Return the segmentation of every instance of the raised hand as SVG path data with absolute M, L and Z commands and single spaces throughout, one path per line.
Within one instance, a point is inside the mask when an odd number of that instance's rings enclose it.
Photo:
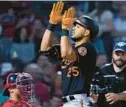
M 69 30 L 70 26 L 74 23 L 75 19 L 74 17 L 75 13 L 75 9 L 72 7 L 70 8 L 64 12 L 64 14 L 62 18 L 62 29 L 66 29 Z
M 64 3 L 60 1 L 58 2 L 53 4 L 53 7 L 50 14 L 50 18 L 49 22 L 52 24 L 56 24 L 62 20 L 62 12 L 64 5 Z

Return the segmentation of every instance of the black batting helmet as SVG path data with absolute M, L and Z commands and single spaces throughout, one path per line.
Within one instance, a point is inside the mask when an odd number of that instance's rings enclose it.
M 91 35 L 91 39 L 95 38 L 97 35 L 99 31 L 99 27 L 97 23 L 91 18 L 88 16 L 84 16 L 86 15 L 79 17 L 81 18 L 76 19 L 74 24 L 78 24 L 90 30 L 91 34 L 90 37 Z

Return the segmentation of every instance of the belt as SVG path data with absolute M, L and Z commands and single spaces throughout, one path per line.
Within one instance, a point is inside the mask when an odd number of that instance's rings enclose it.
M 62 97 L 62 101 L 65 103 L 73 100 L 76 98 L 73 96 L 68 96 L 63 98 Z

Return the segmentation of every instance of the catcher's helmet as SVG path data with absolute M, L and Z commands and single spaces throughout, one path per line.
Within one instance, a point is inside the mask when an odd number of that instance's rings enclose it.
M 22 97 L 22 100 L 33 102 L 37 101 L 36 100 L 35 97 L 35 93 L 33 79 L 31 75 L 27 73 L 12 73 L 8 75 L 4 83 L 4 91 L 3 95 L 5 96 L 9 96 L 9 91 L 7 90 L 11 87 L 15 86 L 15 88 L 19 89 L 21 93 Z
M 76 19 L 74 24 L 78 24 L 90 30 L 91 34 L 90 37 L 91 35 L 91 39 L 95 38 L 97 35 L 99 31 L 99 27 L 97 23 L 91 18 L 88 16 L 84 16 L 86 15 L 79 17 L 81 18 Z
M 9 93 L 8 88 L 13 87 L 11 86 L 16 86 L 16 82 L 17 74 L 16 73 L 13 73 L 9 74 L 3 84 L 4 88 L 4 92 L 3 95 L 5 96 L 9 96 Z
M 32 76 L 28 73 L 19 73 L 16 79 L 16 88 L 19 89 L 22 95 L 22 99 L 25 101 L 34 102 L 36 101 L 35 96 L 35 92 L 33 80 Z

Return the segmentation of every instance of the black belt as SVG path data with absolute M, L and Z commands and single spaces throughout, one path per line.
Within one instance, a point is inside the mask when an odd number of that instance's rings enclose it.
M 65 103 L 74 100 L 75 98 L 74 96 L 68 96 L 68 99 L 66 97 L 62 98 L 62 100 Z M 69 99 L 69 100 L 68 100 Z

